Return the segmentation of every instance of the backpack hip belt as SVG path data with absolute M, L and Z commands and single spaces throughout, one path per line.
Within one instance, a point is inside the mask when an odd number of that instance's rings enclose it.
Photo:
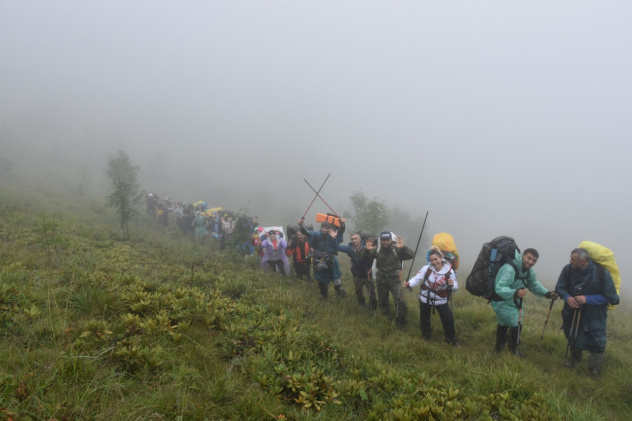
M 436 295 L 442 298 L 446 298 L 448 295 L 448 290 L 446 289 L 444 290 L 429 290 L 432 292 Z M 426 291 L 430 289 L 425 285 L 422 285 L 421 288 L 422 291 Z

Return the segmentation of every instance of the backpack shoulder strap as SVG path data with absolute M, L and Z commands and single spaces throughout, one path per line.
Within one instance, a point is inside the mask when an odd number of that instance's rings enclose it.
M 431 271 L 429 264 L 428 267 L 424 275 L 424 279 L 423 277 L 424 283 L 428 280 L 432 270 Z
M 603 286 L 605 282 L 605 267 L 602 265 L 598 263 L 593 261 L 597 268 L 598 277 L 599 281 L 602 290 L 603 292 Z

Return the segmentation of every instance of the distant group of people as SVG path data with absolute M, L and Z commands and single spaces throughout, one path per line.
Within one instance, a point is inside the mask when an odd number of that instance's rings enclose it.
M 185 234 L 191 234 L 196 241 L 204 241 L 210 238 L 214 239 L 222 250 L 229 243 L 237 227 L 237 218 L 234 213 L 220 208 L 208 210 L 205 202 L 190 203 L 174 201 L 168 197 L 161 200 L 156 193 L 148 193 L 141 204 L 145 204 L 147 213 L 164 226 L 169 226 L 169 215 L 172 214 L 179 229 Z M 250 236 L 258 224 L 257 216 L 243 219 Z M 254 253 L 255 246 L 248 240 L 239 246 L 247 249 L 248 254 Z
M 407 325 L 407 306 L 402 297 L 402 288 L 419 287 L 420 326 L 423 339 L 429 341 L 433 332 L 431 318 L 437 312 L 443 327 L 446 343 L 457 347 L 455 322 L 450 295 L 458 290 L 457 267 L 452 254 L 433 246 L 427 255 L 427 263 L 409 280 L 401 280 L 402 261 L 414 259 L 415 252 L 405 245 L 402 238 L 389 231 L 382 232 L 377 236 L 369 235 L 364 238 L 360 232 L 351 233 L 349 244 L 342 244 L 346 227 L 344 218 L 334 218 L 332 222 L 323 222 L 318 230 L 304 226 L 305 218 L 299 218 L 297 229 L 291 231 L 287 240 L 282 229 L 263 230 L 259 225 L 257 217 L 244 217 L 237 221 L 228 213 L 212 212 L 209 216 L 203 206 L 173 202 L 167 199 L 161 202 L 155 194 L 148 194 L 146 198 L 147 212 L 167 226 L 169 212 L 174 214 L 182 232 L 192 232 L 195 239 L 201 241 L 211 236 L 224 244 L 240 224 L 247 237 L 236 245 L 246 255 L 258 254 L 263 268 L 285 275 L 292 271 L 295 279 L 316 280 L 322 297 L 328 299 L 330 282 L 337 296 L 346 297 L 338 256 L 340 251 L 350 257 L 354 293 L 359 305 L 368 307 L 371 314 L 378 309 L 401 328 Z M 539 254 L 534 248 L 527 248 L 522 254 L 516 252 L 515 258 L 502 266 L 495 277 L 495 298 L 491 302 L 497 321 L 495 347 L 497 353 L 502 352 L 507 343 L 510 353 L 520 357 L 525 357 L 519 346 L 524 314 L 523 301 L 527 289 L 537 296 L 552 300 L 563 299 L 563 331 L 568 341 L 571 357 L 566 365 L 571 368 L 583 360 L 583 351 L 589 351 L 588 366 L 591 374 L 598 377 L 603 369 L 606 340 L 607 305 L 618 305 L 619 299 L 611 274 L 601 266 L 594 263 L 586 250 L 580 248 L 572 250 L 569 264 L 563 268 L 554 290 L 548 290 L 538 280 L 533 267 L 538 262 Z M 396 311 L 393 318 L 389 296 L 393 297 Z

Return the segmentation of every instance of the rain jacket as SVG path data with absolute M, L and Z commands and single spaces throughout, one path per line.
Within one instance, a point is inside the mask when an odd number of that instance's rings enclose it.
M 288 258 L 286 252 L 287 246 L 287 242 L 281 238 L 277 238 L 276 242 L 272 242 L 269 238 L 263 241 L 261 247 L 264 252 L 261 263 L 266 266 L 268 265 L 268 261 L 276 261 L 281 260 L 287 273 L 289 270 L 289 263 Z
M 334 280 L 342 276 L 338 260 L 336 255 L 337 251 L 337 245 L 343 241 L 344 225 L 342 225 L 335 239 L 328 234 L 323 235 L 321 231 L 309 231 L 302 227 L 300 230 L 307 238 L 309 245 L 314 251 L 314 257 L 316 257 L 318 251 L 325 253 L 331 261 L 331 267 L 327 270 L 322 271 L 314 270 L 314 277 L 320 284 L 328 284 Z
M 198 211 L 194 220 L 192 221 L 191 226 L 195 228 L 195 237 L 197 240 L 204 239 L 208 235 L 208 231 L 206 228 L 206 219 L 202 216 L 200 212 Z
M 347 245 L 338 244 L 338 250 L 348 255 L 351 259 L 351 272 L 354 277 L 359 278 L 366 278 L 368 273 L 371 269 L 372 263 L 372 259 L 364 259 L 360 256 L 366 244 L 362 241 L 360 250 L 356 251 L 353 247 L 352 242 Z
M 495 282 L 495 291 L 502 301 L 492 301 L 492 306 L 496 314 L 498 325 L 511 327 L 518 326 L 519 318 L 519 305 L 521 305 L 520 299 L 514 297 L 515 292 L 519 289 L 523 288 L 527 289 L 537 296 L 543 297 L 548 291 L 537 279 L 533 268 L 525 271 L 522 265 L 522 255 L 517 251 L 513 262 L 518 269 L 518 277 L 516 280 L 516 272 L 513 266 L 508 263 L 502 266 L 498 272 Z
M 578 333 L 574 345 L 579 349 L 587 350 L 591 352 L 604 352 L 606 343 L 607 304 L 619 305 L 619 297 L 616 291 L 612 277 L 609 271 L 604 268 L 604 278 L 600 280 L 596 264 L 591 259 L 585 270 L 574 270 L 569 263 L 563 269 L 556 285 L 556 290 L 565 303 L 562 311 L 563 327 L 566 337 L 570 340 L 570 332 L 573 320 L 574 310 L 566 302 L 568 297 L 582 295 L 586 296 L 586 304 L 582 307 Z

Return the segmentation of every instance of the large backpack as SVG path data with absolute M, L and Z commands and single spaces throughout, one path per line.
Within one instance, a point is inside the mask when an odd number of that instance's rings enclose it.
M 584 241 L 580 243 L 579 247 L 584 249 L 588 252 L 590 257 L 597 266 L 600 283 L 603 284 L 605 275 L 604 268 L 610 272 L 617 294 L 619 294 L 621 281 L 621 278 L 618 266 L 615 260 L 613 252 L 607 248 L 599 244 L 588 241 Z M 613 309 L 617 306 L 608 304 L 608 311 Z
M 496 276 L 501 267 L 506 263 L 510 263 L 514 267 L 517 277 L 519 273 L 514 263 L 515 253 L 520 251 L 514 239 L 510 237 L 500 236 L 483 245 L 478 257 L 471 271 L 466 280 L 466 289 L 473 295 L 482 297 L 489 301 L 498 301 L 499 298 L 495 292 L 495 282 Z
M 452 235 L 444 232 L 437 234 L 433 237 L 432 246 L 436 247 L 444 254 L 444 258 L 451 263 L 452 269 L 456 272 L 459 267 L 459 254 L 454 241 Z M 428 255 L 427 258 L 428 261 Z

